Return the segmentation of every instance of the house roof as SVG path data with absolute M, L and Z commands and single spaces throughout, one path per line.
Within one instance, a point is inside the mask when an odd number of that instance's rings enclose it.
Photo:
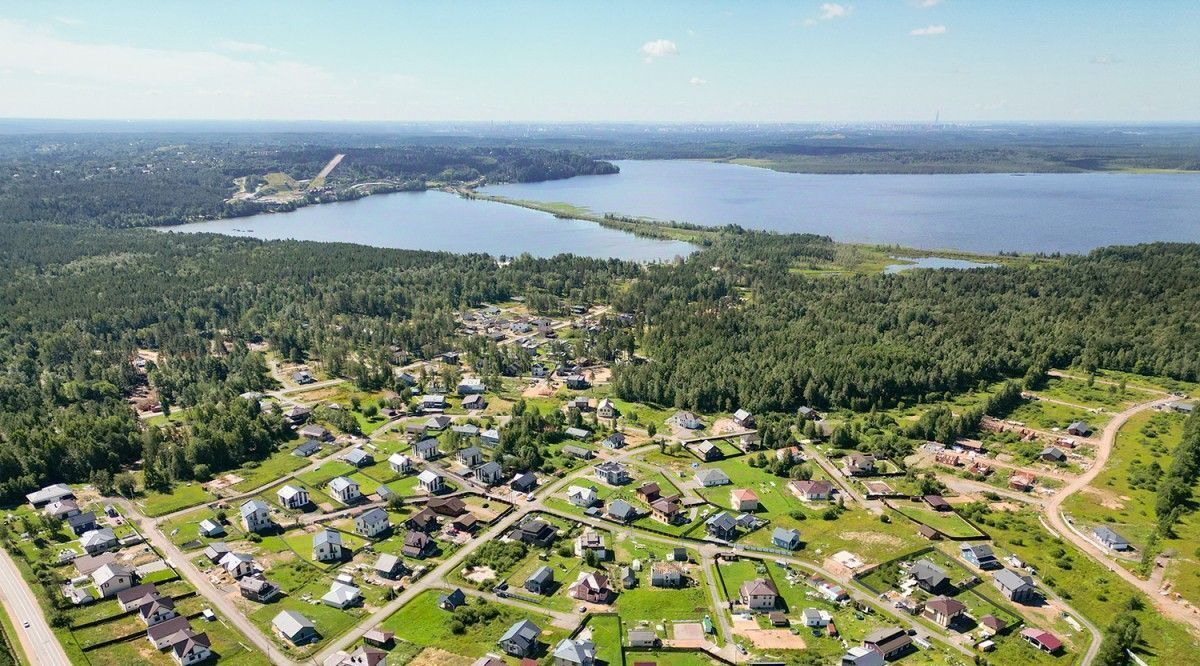
M 706 520 L 706 525 L 725 531 L 736 529 L 736 520 L 729 514 L 722 511 L 712 516 Z
M 752 580 L 744 582 L 739 588 L 740 596 L 745 597 L 755 596 L 774 595 L 778 594 L 777 590 L 771 581 L 761 578 L 757 578 Z
M 373 456 L 360 448 L 353 448 L 343 456 L 343 459 L 350 464 L 359 464 L 367 460 L 373 460 Z
M 927 560 L 922 559 L 915 564 L 910 572 L 914 578 L 929 585 L 937 586 L 945 582 L 948 578 L 944 570 Z
M 925 607 L 946 616 L 954 616 L 966 611 L 966 606 L 962 603 L 954 599 L 944 596 L 938 596 L 926 602 Z
M 362 513 L 358 517 L 363 523 L 368 524 L 379 522 L 387 522 L 389 519 L 387 512 L 380 508 L 374 507 Z
M 696 478 L 702 483 L 713 482 L 729 483 L 729 476 L 721 470 L 716 468 L 701 469 L 695 474 Z
M 1106 526 L 1099 526 L 1094 529 L 1094 534 L 1102 541 L 1108 544 L 1119 545 L 1129 545 L 1128 541 L 1110 528 Z
M 85 548 L 92 545 L 101 545 L 105 543 L 116 541 L 116 536 L 112 529 L 107 527 L 97 530 L 91 530 L 86 532 L 81 536 L 80 541 Z
M 471 446 L 458 451 L 458 457 L 463 458 L 481 457 L 483 454 L 482 450 L 477 446 Z
M 418 476 L 419 483 L 428 484 L 433 483 L 442 477 L 431 470 L 424 470 Z
M 242 517 L 246 517 L 253 514 L 261 512 L 269 512 L 269 506 L 263 501 L 256 499 L 251 499 L 240 505 L 239 511 Z
M 979 623 L 980 624 L 994 631 L 1000 631 L 1008 624 L 1003 620 L 989 614 L 980 618 Z
M 320 532 L 316 533 L 313 538 L 313 546 L 316 547 L 328 543 L 340 546 L 342 543 L 341 535 L 340 533 L 330 529 L 325 529 Z
M 594 661 L 596 649 L 594 643 L 589 640 L 582 640 L 578 641 L 570 639 L 562 639 L 555 647 L 553 651 L 553 655 L 556 661 L 560 660 L 571 663 L 578 664 L 585 664 Z
M 154 595 L 158 593 L 157 586 L 153 583 L 144 583 L 119 592 L 116 596 L 118 603 L 122 605 L 141 598 Z
M 800 539 L 800 532 L 796 529 L 787 529 L 780 527 L 775 527 L 772 533 L 772 537 L 773 541 L 780 541 L 791 542 Z
M 39 490 L 26 495 L 27 500 L 31 503 L 36 504 L 46 503 L 67 497 L 74 497 L 73 491 L 65 484 L 60 483 L 47 486 Z
M 636 514 L 636 509 L 628 502 L 622 499 L 619 499 L 609 503 L 607 511 L 612 516 L 623 519 L 628 518 Z
M 107 581 L 119 576 L 131 576 L 133 571 L 121 563 L 108 563 L 93 572 L 92 577 L 94 581 L 97 585 L 101 585 Z
M 333 603 L 337 605 L 342 606 L 352 603 L 361 597 L 361 592 L 357 587 L 335 581 L 328 592 L 322 596 L 322 601 L 328 603 Z
M 349 478 L 342 476 L 333 478 L 329 483 L 329 487 L 335 492 L 341 493 L 352 487 L 356 487 L 359 485 Z
M 505 642 L 513 640 L 527 644 L 532 644 L 542 632 L 539 627 L 527 619 L 523 619 L 513 624 L 499 639 L 500 642 Z
M 735 489 L 731 491 L 731 496 L 739 502 L 758 502 L 759 500 L 758 496 L 750 489 Z
M 290 485 L 285 485 L 277 491 L 277 495 L 285 500 L 289 500 L 298 495 L 305 492 L 303 489 Z
M 443 604 L 448 602 L 456 606 L 461 605 L 467 600 L 461 589 L 457 588 L 452 591 L 439 596 L 439 604 Z
M 637 488 L 637 493 L 644 495 L 652 495 L 660 493 L 661 491 L 660 485 L 654 482 L 648 482 Z
M 431 448 L 436 449 L 439 444 L 438 440 L 434 438 L 426 438 L 417 442 L 413 445 L 413 449 L 416 451 L 426 450 Z
M 190 624 L 187 618 L 183 616 L 178 616 L 147 628 L 147 636 L 151 641 L 156 641 L 168 636 L 171 636 L 182 631 L 190 628 Z
M 490 461 L 480 466 L 477 470 L 477 473 L 483 476 L 494 475 L 498 474 L 502 472 L 502 467 L 498 462 Z
M 401 564 L 400 558 L 393 554 L 385 553 L 379 556 L 374 566 L 375 570 L 386 572 L 392 572 L 396 570 L 397 565 Z
M 400 453 L 393 453 L 388 459 L 388 463 L 402 467 L 411 465 L 411 459 Z
M 793 480 L 789 482 L 796 491 L 805 494 L 829 494 L 832 490 L 832 483 L 826 480 L 818 479 L 811 479 L 807 480 Z
M 1031 627 L 1027 627 L 1020 632 L 1021 636 L 1038 642 L 1048 650 L 1055 651 L 1062 647 L 1062 642 L 1053 634 L 1043 629 Z
M 290 611 L 282 611 L 273 618 L 272 622 L 273 626 L 286 636 L 293 637 L 297 635 L 305 629 L 315 630 L 315 625 L 304 616 L 297 612 L 288 610 Z
M 1020 575 L 1008 569 L 1003 569 L 996 572 L 994 578 L 995 582 L 1003 588 L 1012 591 L 1032 584 L 1031 579 Z
M 533 573 L 527 580 L 527 582 L 533 582 L 536 584 L 542 584 L 553 580 L 554 576 L 551 568 L 547 566 L 542 566 Z

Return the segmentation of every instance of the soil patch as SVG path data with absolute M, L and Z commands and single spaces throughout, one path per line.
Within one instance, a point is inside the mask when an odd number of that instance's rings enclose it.
M 412 661 L 408 662 L 410 666 L 469 666 L 475 661 L 471 658 L 459 655 L 438 648 L 428 647 L 421 651 Z

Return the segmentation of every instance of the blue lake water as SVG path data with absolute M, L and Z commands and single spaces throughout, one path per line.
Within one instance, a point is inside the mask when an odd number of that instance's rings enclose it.
M 619 161 L 620 174 L 535 183 L 488 186 L 485 191 L 515 198 L 572 203 L 599 213 L 614 213 L 716 226 L 734 223 L 744 227 L 793 233 L 804 232 L 828 235 L 838 241 L 892 244 L 925 249 L 952 249 L 991 253 L 1003 251 L 1079 253 L 1102 246 L 1157 241 L 1200 241 L 1200 176 L 1193 174 L 1107 174 L 824 175 L 779 173 L 765 169 L 707 162 L 671 161 Z
M 644 238 L 584 221 L 560 219 L 546 213 L 500 203 L 466 199 L 439 191 L 380 194 L 353 201 L 308 206 L 295 211 L 205 222 L 165 228 L 174 232 L 209 232 L 266 239 L 288 239 L 353 243 L 381 247 L 516 256 L 525 253 L 546 257 L 564 253 L 603 258 L 617 258 L 638 261 L 665 261 L 692 253 L 697 248 L 687 243 Z

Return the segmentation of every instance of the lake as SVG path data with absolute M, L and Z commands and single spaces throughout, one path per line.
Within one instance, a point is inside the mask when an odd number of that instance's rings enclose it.
M 755 167 L 695 161 L 656 160 L 652 161 L 618 161 L 620 174 L 535 183 L 487 186 L 484 191 L 519 199 L 572 203 L 602 214 L 607 212 L 716 226 L 734 223 L 749 228 L 828 235 L 838 241 L 893 244 L 924 249 L 951 249 L 989 253 L 1004 251 L 1082 253 L 1100 246 L 1158 241 L 1200 241 L 1200 176 L 1193 174 L 1144 174 L 1122 173 L 1086 174 L 851 175 L 788 174 Z
M 209 232 L 266 239 L 287 239 L 353 243 L 381 247 L 516 256 L 526 252 L 541 258 L 566 253 L 599 258 L 618 258 L 642 262 L 665 261 L 689 254 L 697 249 L 688 243 L 644 238 L 584 221 L 556 218 L 551 214 L 489 201 L 469 200 L 440 191 L 380 194 L 353 201 L 308 206 L 288 213 L 265 214 L 161 228 L 172 232 Z

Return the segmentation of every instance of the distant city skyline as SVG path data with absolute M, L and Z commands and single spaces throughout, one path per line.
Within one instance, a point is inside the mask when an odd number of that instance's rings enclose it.
M 1200 110 L 1200 2 L 1144 2 L 908 0 L 818 2 L 400 3 L 360 2 L 333 4 L 298 0 L 284 3 L 76 2 L 0 4 L 0 114 L 2 118 L 375 121 L 418 122 L 872 123 L 877 122 L 1105 122 L 1142 123 L 1199 121 Z

